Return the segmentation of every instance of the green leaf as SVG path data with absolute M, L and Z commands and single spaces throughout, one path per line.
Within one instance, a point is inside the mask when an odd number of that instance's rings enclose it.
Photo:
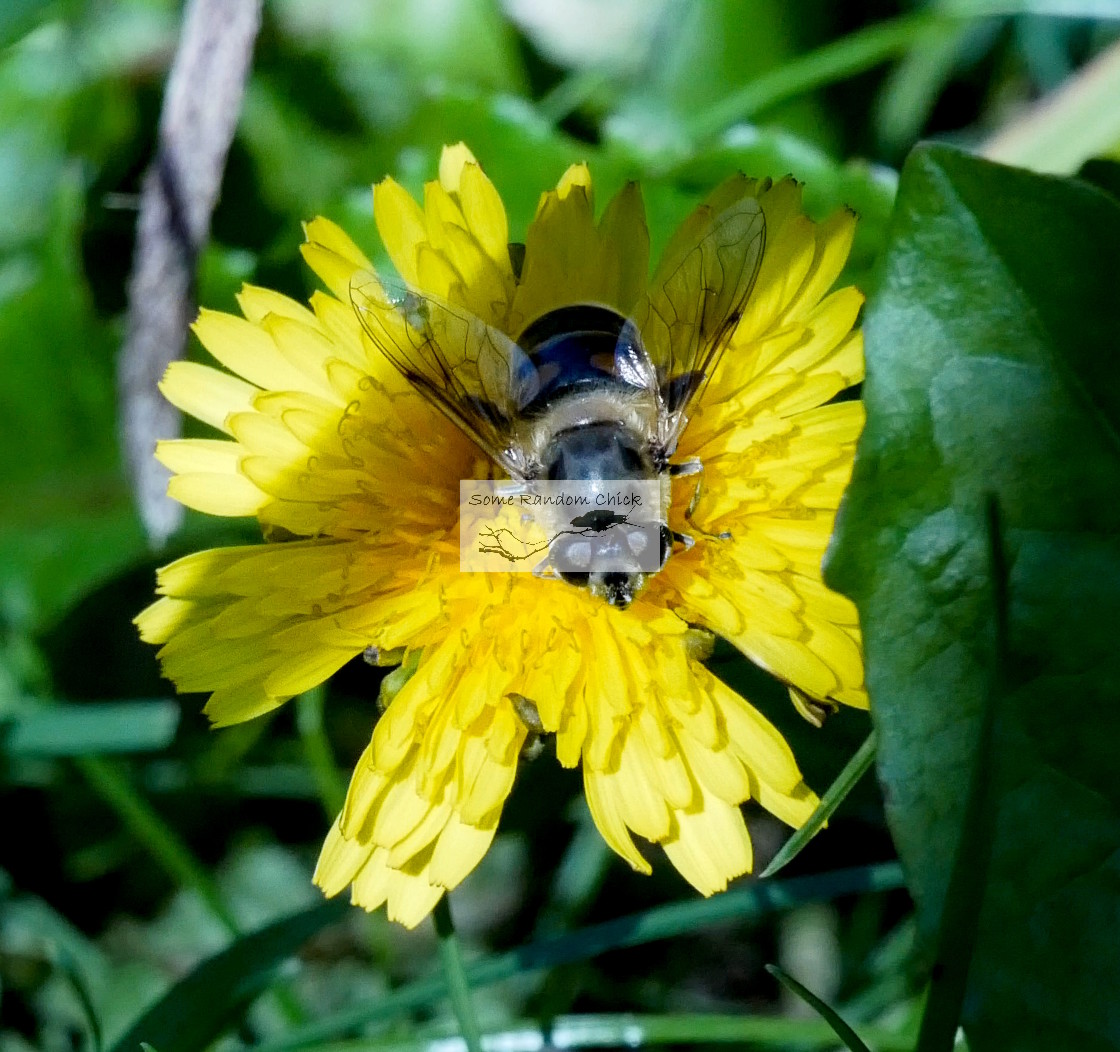
M 0 421 L 0 447 L 6 452 L 0 470 L 5 512 L 0 524 L 0 589 L 29 597 L 33 627 L 43 628 L 92 586 L 128 565 L 146 546 L 119 463 L 114 415 L 113 362 L 117 338 L 111 327 L 96 317 L 82 271 L 79 249 L 83 210 L 81 171 L 73 165 L 52 180 L 44 232 L 0 222 L 0 238 L 32 239 L 31 247 L 2 261 L 0 268 L 0 342 L 5 402 Z M 53 169 L 45 162 L 19 178 L 36 183 Z M 0 201 L 4 200 L 5 165 L 0 161 Z
M 226 949 L 202 962 L 144 1014 L 113 1047 L 111 1052 L 133 1052 L 142 1043 L 149 1043 L 162 1052 L 197 1052 L 208 1047 L 238 1016 L 241 1011 L 273 982 L 284 962 L 321 929 L 341 918 L 348 906 L 339 900 L 293 915 L 239 939 Z
M 1109 193 L 1116 199 L 1120 201 L 1120 160 L 1101 157 L 1090 159 L 1081 168 L 1078 173 L 1079 178 Z
M 55 990 L 41 989 L 40 1013 L 53 1015 L 56 1020 L 85 1033 L 90 1047 L 100 1052 L 103 1015 L 97 1010 L 105 1007 L 92 992 L 102 990 L 109 970 L 109 963 L 105 954 L 61 913 L 38 895 L 17 893 L 6 873 L 0 872 L 0 958 L 7 962 L 25 961 L 22 967 L 44 968 L 55 975 Z M 6 973 L 4 995 L 18 997 L 18 981 L 8 986 Z
M 763 879 L 771 877 L 793 860 L 824 825 L 874 762 L 876 743 L 874 729 L 823 795 L 817 807 L 805 823 L 789 837 L 760 875 Z
M 931 947 L 941 924 L 992 677 L 995 639 L 986 511 L 989 494 L 999 501 L 1007 560 L 1010 670 L 1006 688 L 993 696 L 990 785 L 995 831 L 983 896 L 962 1021 L 972 1050 L 1076 1048 L 1091 1051 L 1120 1048 L 1120 1021 L 1110 1007 L 1119 988 L 1120 787 L 1113 747 L 1120 734 L 1120 653 L 1114 641 L 1120 610 L 1120 361 L 1115 318 L 1120 255 L 1120 205 L 1081 181 L 1043 177 L 995 165 L 938 146 L 916 150 L 904 168 L 878 292 L 869 303 L 865 326 L 867 419 L 828 571 L 830 582 L 853 597 L 860 611 L 888 818 L 916 903 L 924 944 Z
M 836 1035 L 851 1052 L 870 1052 L 869 1048 L 856 1033 L 839 1015 L 833 1008 L 802 984 L 776 965 L 768 964 L 765 970 L 777 979 L 793 993 L 811 1007 L 825 1020 Z
M 53 0 L 8 0 L 0 11 L 0 48 L 7 47 L 21 35 L 34 27 L 55 5 Z
M 93 1052 L 102 1052 L 103 1044 L 101 1022 L 87 983 L 78 964 L 62 944 L 55 949 L 55 964 L 72 989 L 82 1011 L 88 1030 Z
M 1006 125 L 984 145 L 984 154 L 994 160 L 1026 166 L 1041 172 L 1072 173 L 1091 157 L 1109 151 L 1120 139 L 1120 106 L 1115 105 L 1120 92 L 1120 45 L 1113 44 L 1069 79 L 1042 104 L 1028 109 L 1022 116 Z
M 0 722 L 0 747 L 11 756 L 46 756 L 51 757 L 158 751 L 168 746 L 174 737 L 180 714 L 179 703 L 166 699 L 104 703 L 44 705 L 18 714 L 11 720 Z

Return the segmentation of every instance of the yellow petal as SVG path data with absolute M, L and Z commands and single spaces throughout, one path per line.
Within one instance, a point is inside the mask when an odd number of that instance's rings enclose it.
M 442 150 L 439 165 L 439 181 L 449 193 L 460 193 L 462 176 L 465 166 L 470 165 L 477 166 L 476 158 L 464 142 L 460 142 L 453 145 L 445 145 Z
M 313 882 L 322 889 L 326 897 L 333 897 L 351 884 L 357 874 L 368 860 L 372 852 L 369 848 L 343 836 L 340 823 L 336 821 L 332 826 L 322 847 L 313 877 Z
M 706 793 L 699 807 L 691 811 L 676 812 L 675 816 L 677 827 L 675 835 L 663 843 L 665 854 L 686 880 L 706 897 L 725 889 L 729 880 L 750 871 L 754 859 L 750 839 L 740 809 Z
M 374 187 L 374 217 L 384 246 L 395 268 L 405 282 L 415 285 L 419 284 L 416 268 L 416 254 L 418 246 L 427 240 L 427 226 L 423 212 L 407 191 L 392 179 L 387 178 Z
M 218 473 L 237 474 L 238 462 L 243 450 L 237 442 L 203 439 L 177 439 L 157 442 L 155 455 L 156 459 L 174 473 Z
M 603 774 L 584 767 L 584 786 L 589 809 L 597 827 L 610 847 L 626 860 L 636 871 L 648 874 L 652 872 L 652 868 L 636 847 L 628 831 L 620 810 L 619 801 Z
M 203 711 L 210 719 L 215 728 L 230 726 L 250 720 L 275 709 L 285 702 L 287 698 L 270 695 L 257 683 L 245 682 L 226 687 L 220 687 L 214 690 Z
M 509 234 L 506 213 L 499 193 L 477 164 L 468 162 L 462 169 L 458 190 L 460 204 L 469 230 L 503 274 L 511 273 L 508 249 Z
M 232 517 L 255 515 L 269 497 L 242 474 L 213 473 L 178 474 L 169 481 L 167 491 L 169 496 L 188 507 L 208 514 Z
M 143 641 L 156 644 L 164 643 L 182 625 L 189 615 L 191 605 L 188 601 L 164 597 L 150 605 L 134 619 Z
M 314 316 L 309 309 L 291 298 L 272 290 L 245 284 L 236 298 L 244 315 L 250 322 L 258 323 L 271 314 L 287 318 L 306 325 L 315 325 Z
M 449 889 L 456 887 L 479 863 L 493 841 L 497 828 L 496 820 L 488 826 L 477 827 L 466 824 L 457 815 L 453 814 L 440 835 L 431 861 L 430 878 L 437 884 Z
M 561 200 L 568 198 L 574 188 L 583 188 L 590 191 L 591 185 L 591 177 L 589 169 L 586 163 L 572 164 L 563 174 L 558 182 L 556 192 Z
M 604 301 L 629 314 L 645 290 L 649 274 L 649 235 L 640 188 L 636 182 L 628 182 L 609 202 L 598 227 L 605 250 L 599 266 L 610 271 L 609 277 L 604 282 Z
M 802 286 L 786 309 L 786 318 L 799 317 L 819 301 L 838 278 L 849 255 L 856 227 L 856 214 L 849 209 L 843 207 L 815 228 L 816 249 L 813 264 L 803 280 Z
M 407 876 L 395 870 L 391 875 L 391 880 L 387 906 L 387 914 L 390 920 L 396 921 L 409 929 L 413 929 L 430 914 L 446 889 L 431 883 L 426 872 Z
M 230 414 L 247 410 L 251 407 L 252 398 L 259 388 L 213 368 L 188 361 L 171 362 L 159 386 L 161 393 L 176 407 L 205 423 L 229 433 L 225 422 Z

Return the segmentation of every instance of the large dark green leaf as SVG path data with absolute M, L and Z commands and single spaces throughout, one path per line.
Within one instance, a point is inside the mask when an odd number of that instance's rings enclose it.
M 1112 198 L 1078 181 L 1040 177 L 935 147 L 916 150 L 904 169 L 878 292 L 867 309 L 867 421 L 830 568 L 830 580 L 853 597 L 860 608 L 889 821 L 916 900 L 927 946 L 938 931 L 957 848 L 984 704 L 994 704 L 989 791 L 995 823 L 963 1018 L 972 1050 L 1120 1049 L 1115 993 L 1120 984 L 1120 788 L 1114 749 L 1120 737 L 1120 651 L 1114 635 L 1120 619 L 1120 479 L 1120 209 Z M 989 494 L 998 501 L 1008 570 L 1010 667 L 996 670 L 986 507 Z

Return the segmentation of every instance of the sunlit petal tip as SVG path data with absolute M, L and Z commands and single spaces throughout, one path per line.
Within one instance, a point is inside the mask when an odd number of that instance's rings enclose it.
M 370 848 L 364 847 L 355 840 L 344 837 L 339 822 L 335 822 L 328 834 L 320 853 L 312 879 L 314 884 L 320 888 L 327 897 L 333 897 L 350 886 L 358 873 L 367 862 L 372 852 Z
M 249 409 L 258 388 L 225 372 L 191 361 L 177 361 L 170 364 L 158 386 L 160 391 L 167 400 L 178 408 L 216 429 L 228 432 L 226 421 L 231 414 Z
M 590 170 L 586 162 L 570 165 L 563 174 L 557 184 L 556 191 L 561 200 L 567 198 L 576 187 L 590 192 L 592 181 Z
M 356 264 L 369 268 L 369 263 L 362 251 L 342 228 L 326 217 L 319 216 L 309 221 L 305 221 L 302 225 L 306 241 L 319 244 L 324 248 L 341 256 L 353 260 Z
M 244 316 L 251 322 L 258 323 L 267 315 L 274 314 L 305 322 L 313 322 L 314 317 L 308 308 L 290 297 L 266 288 L 246 283 L 242 287 L 236 298 Z
M 460 189 L 460 182 L 465 165 L 472 165 L 478 168 L 478 163 L 473 153 L 462 141 L 453 145 L 445 145 L 441 152 L 439 163 L 439 181 L 448 192 L 458 193 Z
M 387 914 L 390 920 L 399 923 L 407 929 L 412 930 L 428 917 L 446 891 L 443 887 L 429 883 L 425 875 L 413 875 L 394 874 L 397 878 L 394 882 L 388 897 Z

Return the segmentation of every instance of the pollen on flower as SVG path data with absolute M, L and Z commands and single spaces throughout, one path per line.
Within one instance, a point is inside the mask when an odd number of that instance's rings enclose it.
M 349 890 L 353 902 L 413 927 L 479 863 L 495 836 L 528 739 L 547 735 L 561 764 L 581 770 L 589 809 L 606 842 L 637 871 L 650 872 L 650 843 L 703 895 L 716 893 L 754 864 L 741 804 L 751 800 L 794 827 L 816 806 L 785 740 L 762 715 L 703 665 L 716 634 L 790 686 L 795 705 L 810 716 L 837 704 L 866 707 L 858 625 L 853 605 L 822 584 L 820 566 L 863 420 L 862 404 L 833 398 L 863 378 L 858 290 L 831 290 L 850 249 L 855 218 L 846 210 L 819 224 L 804 216 L 798 184 L 736 177 L 723 185 L 681 226 L 652 275 L 641 190 L 628 185 L 596 215 L 590 171 L 574 165 L 541 198 L 517 273 L 511 262 L 509 224 L 500 197 L 466 146 L 447 147 L 420 204 L 389 178 L 374 188 L 374 214 L 385 251 L 408 286 L 501 347 L 550 309 L 591 301 L 631 317 L 651 319 L 715 215 L 760 233 L 750 275 L 726 278 L 750 290 L 718 366 L 689 412 L 673 460 L 701 462 L 703 479 L 674 478 L 668 526 L 696 541 L 673 552 L 624 610 L 574 585 L 533 576 L 460 573 L 457 511 L 460 480 L 502 474 L 472 435 L 376 343 L 351 302 L 352 289 L 377 280 L 367 257 L 337 226 L 322 218 L 307 223 L 303 257 L 325 287 L 304 305 L 265 289 L 245 287 L 238 316 L 203 310 L 194 329 L 215 364 L 174 363 L 160 386 L 169 400 L 215 430 L 214 437 L 163 441 L 156 454 L 174 472 L 169 492 L 184 504 L 209 514 L 256 517 L 270 542 L 186 555 L 159 572 L 157 601 L 136 618 L 143 639 L 157 645 L 164 672 L 182 690 L 209 693 L 205 712 L 218 727 L 250 719 L 321 683 L 358 654 L 406 662 L 381 716 L 371 703 L 372 738 L 354 770 L 345 806 L 327 835 L 314 879 L 328 896 Z M 411 332 L 393 305 L 371 299 L 387 330 Z M 445 358 L 465 348 L 441 345 Z

